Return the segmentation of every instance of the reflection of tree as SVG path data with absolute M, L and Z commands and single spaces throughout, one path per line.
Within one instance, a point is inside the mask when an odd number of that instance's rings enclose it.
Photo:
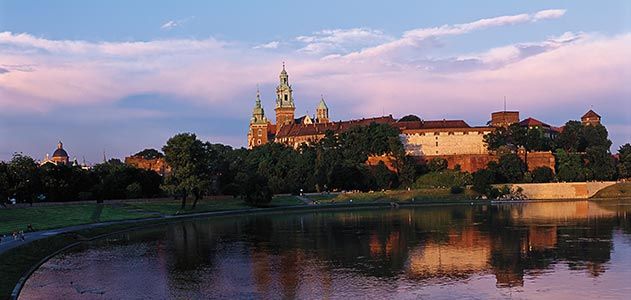
M 318 283 L 307 282 L 333 294 L 332 282 L 336 272 L 351 270 L 359 275 L 389 279 L 397 279 L 404 273 L 407 279 L 421 281 L 430 279 L 457 280 L 481 273 L 493 273 L 499 286 L 523 286 L 524 274 L 536 275 L 560 262 L 567 263 L 573 269 L 585 270 L 597 277 L 605 271 L 603 264 L 609 261 L 612 247 L 612 230 L 617 227 L 629 231 L 631 224 L 626 216 L 598 212 L 595 218 L 591 206 L 580 203 L 574 208 L 565 204 L 539 204 L 535 207 L 524 205 L 426 207 L 377 211 L 321 212 L 289 215 L 254 216 L 208 221 L 183 222 L 169 226 L 166 234 L 170 269 L 170 280 L 173 285 L 213 285 L 202 281 L 203 272 L 210 270 L 227 255 L 246 256 L 249 263 L 236 272 L 250 275 L 253 292 L 264 298 L 299 298 L 298 290 L 305 282 L 301 275 L 308 271 Z M 573 210 L 577 218 L 568 218 Z

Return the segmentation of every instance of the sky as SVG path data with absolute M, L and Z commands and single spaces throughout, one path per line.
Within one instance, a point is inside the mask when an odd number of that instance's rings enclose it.
M 221 1 L 0 1 L 0 160 L 9 160 L 15 151 L 40 159 L 53 152 L 59 139 L 72 157 L 92 163 L 100 162 L 104 156 L 122 158 L 146 148 L 160 149 L 168 138 L 179 132 L 193 132 L 203 140 L 243 147 L 258 85 L 267 116 L 273 119 L 274 91 L 284 61 L 296 103 L 296 115 L 313 114 L 321 96 L 325 97 L 333 121 L 392 114 L 396 118 L 412 113 L 424 119 L 463 119 L 473 126 L 485 125 L 493 111 L 502 110 L 505 97 L 508 110 L 519 110 L 522 118 L 533 117 L 558 127 L 568 120 L 577 120 L 591 108 L 601 115 L 613 141 L 612 152 L 631 140 L 631 1 L 402 1 Z

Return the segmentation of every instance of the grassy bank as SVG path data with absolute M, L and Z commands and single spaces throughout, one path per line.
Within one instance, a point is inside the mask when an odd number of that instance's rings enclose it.
M 100 205 L 96 204 L 69 204 L 63 205 L 8 209 L 0 209 L 0 234 L 8 234 L 17 230 L 22 230 L 26 231 L 26 226 L 31 223 L 36 230 L 57 228 L 89 223 L 151 217 L 156 215 L 156 214 L 139 211 L 133 211 L 120 204 L 113 205 L 107 204 Z
M 597 192 L 592 198 L 600 199 L 613 198 L 631 198 L 631 182 L 621 182 L 605 188 Z
M 9 299 L 14 288 L 21 277 L 27 273 L 30 269 L 38 264 L 41 260 L 71 244 L 93 238 L 97 238 L 102 235 L 109 233 L 133 228 L 139 226 L 136 224 L 117 224 L 104 227 L 81 230 L 70 233 L 65 233 L 38 240 L 34 240 L 28 244 L 9 250 L 0 256 L 0 299 Z M 153 223 L 159 224 L 165 221 L 160 220 L 146 223 L 143 225 L 149 225 Z
M 242 199 L 230 197 L 201 199 L 194 210 L 190 208 L 192 201 L 188 202 L 186 209 L 180 210 L 181 201 L 171 200 L 158 200 L 132 201 L 109 204 L 74 204 L 70 203 L 62 205 L 31 207 L 22 208 L 0 209 L 0 234 L 10 234 L 14 231 L 25 230 L 28 224 L 32 224 L 35 230 L 41 230 L 58 228 L 91 223 L 155 217 L 162 215 L 170 215 L 240 209 L 250 208 Z M 293 196 L 278 196 L 273 199 L 269 206 L 274 207 L 278 206 L 301 205 L 305 203 Z
M 0 232 L 9 232 L 25 224 L 32 223 L 37 230 L 77 225 L 103 221 L 144 218 L 152 216 L 182 214 L 240 209 L 249 208 L 242 200 L 229 197 L 200 200 L 195 210 L 188 208 L 184 211 L 180 211 L 180 202 L 172 200 L 146 201 L 134 201 L 103 205 L 91 204 L 73 204 L 27 208 L 5 209 L 0 210 Z M 11 249 L 0 256 L 0 299 L 8 298 L 20 278 L 40 261 L 49 255 L 63 248 L 76 242 L 83 241 L 109 233 L 138 227 L 138 224 L 114 224 L 108 226 L 82 230 L 57 235 L 35 241 L 17 248 Z M 449 189 L 420 189 L 408 191 L 391 191 L 364 193 L 349 193 L 334 195 L 317 195 L 309 197 L 322 203 L 349 203 L 352 198 L 353 203 L 406 202 L 440 201 L 453 202 L 469 200 L 476 196 L 471 192 L 466 190 L 463 194 L 450 194 Z M 276 196 L 269 207 L 277 207 L 299 205 L 305 205 L 301 200 L 293 196 Z M 173 220 L 148 220 L 142 223 L 143 226 L 168 222 Z M 5 218 L 11 222 L 4 222 Z
M 436 201 L 452 202 L 467 201 L 475 198 L 478 194 L 466 188 L 462 194 L 451 194 L 450 189 L 430 188 L 425 189 L 403 190 L 396 190 L 377 192 L 345 193 L 334 195 L 323 195 L 311 196 L 308 197 L 321 203 L 348 203 L 350 202 L 357 203 L 392 202 L 411 202 Z

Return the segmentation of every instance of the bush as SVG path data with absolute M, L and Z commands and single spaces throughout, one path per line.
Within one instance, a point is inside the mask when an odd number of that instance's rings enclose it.
M 473 190 L 479 193 L 484 195 L 491 196 L 490 193 L 492 189 L 491 185 L 495 179 L 495 175 L 493 171 L 486 169 L 482 169 L 475 172 L 472 177 Z
M 428 166 L 429 170 L 433 172 L 437 172 L 441 171 L 446 170 L 448 166 L 448 161 L 443 158 L 434 158 L 429 162 Z
M 244 198 L 246 203 L 253 206 L 260 206 L 265 205 L 270 203 L 272 199 L 272 192 L 269 186 L 267 178 L 257 173 L 249 174 L 241 173 L 240 179 L 242 184 L 241 185 L 241 193 Z
M 554 179 L 554 175 L 553 170 L 547 167 L 539 167 L 535 169 L 531 172 L 532 178 L 532 182 L 537 183 L 545 183 L 550 182 Z
M 142 195 L 142 188 L 140 184 L 136 182 L 135 183 L 129 184 L 126 188 L 126 195 L 128 199 L 133 199 L 140 198 Z
M 515 154 L 510 153 L 502 155 L 497 163 L 493 162 L 488 164 L 488 168 L 495 172 L 496 172 L 496 180 L 501 183 L 512 183 L 521 182 L 527 169 L 525 164 L 521 158 Z
M 443 187 L 445 188 L 455 186 L 465 186 L 471 183 L 471 175 L 468 173 L 459 172 L 450 170 L 446 170 L 439 172 L 431 172 L 423 175 L 418 178 L 414 184 L 415 188 L 430 188 Z
M 464 192 L 464 188 L 461 186 L 452 186 L 450 190 L 450 193 L 453 194 L 460 194 Z

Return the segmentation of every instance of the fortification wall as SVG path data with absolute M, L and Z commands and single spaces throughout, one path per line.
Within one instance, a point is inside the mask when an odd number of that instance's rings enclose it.
M 399 135 L 408 155 L 417 156 L 455 155 L 468 154 L 485 154 L 488 152 L 483 139 L 485 132 L 481 131 L 446 131 L 443 130 L 435 132 L 428 132 L 406 133 Z
M 509 185 L 513 191 L 520 187 L 523 191 L 521 192 L 530 199 L 586 199 L 592 197 L 600 190 L 616 183 L 615 181 L 610 181 L 606 182 L 586 182 L 564 183 L 533 183 L 515 184 Z
M 164 158 L 146 159 L 142 157 L 135 156 L 125 157 L 125 164 L 133 166 L 137 168 L 154 171 L 161 175 L 165 175 L 170 172 L 170 168 L 167 164 Z

